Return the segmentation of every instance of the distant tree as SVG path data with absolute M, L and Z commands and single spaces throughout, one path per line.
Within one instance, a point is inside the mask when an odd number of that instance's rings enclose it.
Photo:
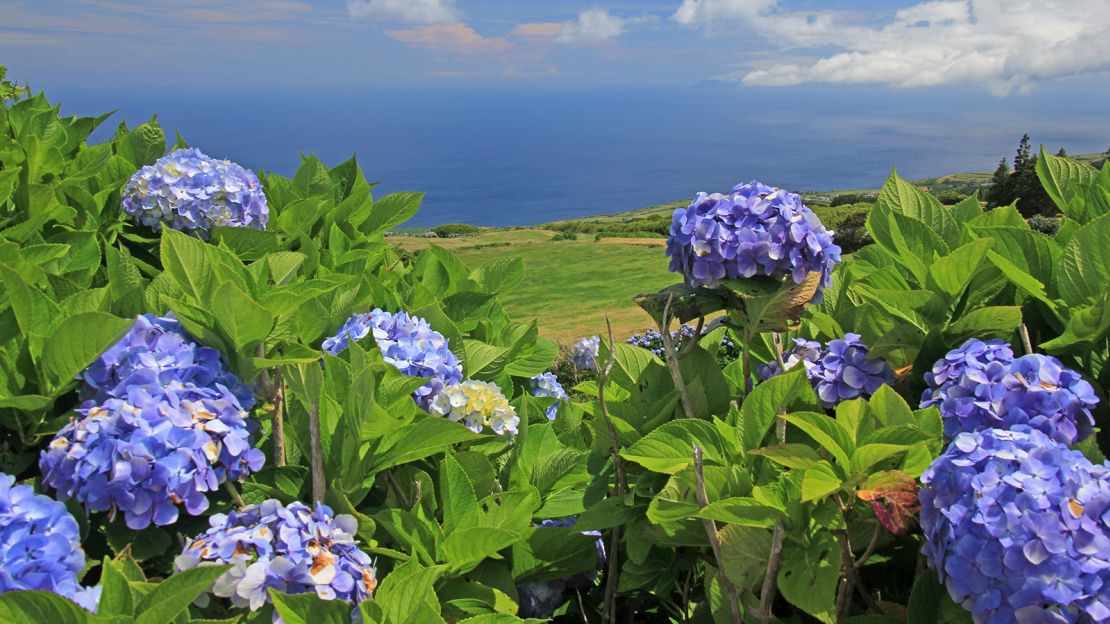
M 1061 157 L 1067 157 L 1067 153 L 1065 149 L 1066 148 L 1061 147 L 1056 154 L 1056 156 Z
M 991 206 L 999 206 L 1008 205 L 1014 200 L 1010 191 L 1010 184 L 1011 171 L 1006 160 L 1002 158 L 992 177 L 990 185 L 985 194 L 984 198 Z

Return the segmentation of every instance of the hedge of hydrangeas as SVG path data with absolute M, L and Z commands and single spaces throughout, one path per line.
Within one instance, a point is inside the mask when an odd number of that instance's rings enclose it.
M 269 208 L 259 180 L 253 172 L 230 161 L 210 158 L 196 148 L 176 150 L 137 171 L 122 190 L 122 209 L 136 221 L 157 231 L 164 227 L 191 232 L 206 237 L 216 226 L 244 227 L 259 230 L 265 229 L 269 216 Z
M 1086 438 L 1093 432 L 1094 420 L 1091 410 L 1099 401 L 1092 386 L 1076 372 L 1066 368 L 1055 358 L 1040 354 L 1032 354 L 1016 358 L 1009 345 L 999 340 L 983 341 L 972 339 L 948 353 L 924 376 L 928 387 L 921 400 L 921 407 L 937 406 L 943 415 L 945 436 L 991 428 L 1008 429 L 1018 425 L 1027 425 L 1068 446 Z
M 341 600 L 355 604 L 371 598 L 378 583 L 374 563 L 360 548 L 356 538 L 357 520 L 351 515 L 335 515 L 330 507 L 318 503 L 313 510 L 299 501 L 286 505 L 271 499 L 227 514 L 214 514 L 210 519 L 210 528 L 203 534 L 189 541 L 184 550 L 175 560 L 175 568 L 180 571 L 203 565 L 230 564 L 234 566 L 215 580 L 210 590 L 217 597 L 229 599 L 234 606 L 256 611 L 269 601 L 269 589 L 289 594 L 313 592 L 323 600 Z
M 556 400 L 546 407 L 545 414 L 548 420 L 555 421 L 560 403 L 568 399 L 568 396 L 563 387 L 553 373 L 546 372 L 535 376 L 530 380 L 532 396 L 544 398 L 553 398 Z
M 436 398 L 430 409 L 431 413 L 443 416 L 453 421 L 460 422 L 476 433 L 480 433 L 487 427 L 497 434 L 504 436 L 512 436 L 517 434 L 517 429 L 520 422 L 515 410 L 501 392 L 500 387 L 493 383 L 474 380 L 467 380 L 462 383 L 446 387 Z
M 759 275 L 790 279 L 799 285 L 807 280 L 811 272 L 820 274 L 821 287 L 830 286 L 832 268 L 840 262 L 840 249 L 817 217 L 803 202 L 799 195 L 754 181 L 738 185 L 728 194 L 698 193 L 689 206 L 674 212 L 667 247 L 671 271 L 681 273 L 689 285 L 715 287 L 725 278 L 747 278 Z
M 0 473 L 0 594 L 15 590 L 36 590 L 52 592 L 70 599 L 90 611 L 96 612 L 102 587 L 85 588 L 80 585 L 78 576 L 85 568 L 85 554 L 81 547 L 78 524 L 63 504 L 36 493 L 30 485 L 14 485 L 14 477 Z
M 449 348 L 448 339 L 433 329 L 425 319 L 402 312 L 392 313 L 379 309 L 375 309 L 368 313 L 351 315 L 335 335 L 324 340 L 321 349 L 332 355 L 337 355 L 347 348 L 351 341 L 358 342 L 371 334 L 386 361 L 408 376 L 426 378 L 428 382 L 413 392 L 413 398 L 422 409 L 429 410 L 440 392 L 448 385 L 460 383 L 464 377 L 459 359 Z
M 266 457 L 250 444 L 258 424 L 246 414 L 254 401 L 253 396 L 223 364 L 218 353 L 194 342 L 173 318 L 147 315 L 138 318 L 126 336 L 79 376 L 86 383 L 82 394 L 91 397 L 75 412 L 79 415 L 64 426 L 41 454 L 39 465 L 45 485 L 54 488 L 62 499 L 74 498 L 90 512 L 122 512 L 127 526 L 137 530 L 153 525 L 169 525 L 177 520 L 180 505 L 191 515 L 199 515 L 209 507 L 208 495 L 226 480 L 238 481 L 261 469 Z
M 873 395 L 882 385 L 894 384 L 894 373 L 883 358 L 868 358 L 869 347 L 861 341 L 860 334 L 846 333 L 844 337 L 831 340 L 824 347 L 820 342 L 795 338 L 795 347 L 787 356 L 784 362 L 787 371 L 801 362 L 809 379 L 824 408 L 832 408 L 842 401 Z M 759 376 L 765 380 L 782 372 L 777 361 L 758 367 Z
M 606 560 L 606 550 L 599 531 L 582 531 L 581 535 L 596 536 L 597 564 L 595 570 L 579 573 L 567 578 L 554 580 L 522 583 L 517 586 L 519 598 L 519 616 L 531 618 L 550 618 L 558 607 L 566 601 L 570 592 L 586 590 L 593 585 Z M 535 526 L 543 528 L 562 528 L 573 527 L 577 521 L 577 516 L 558 519 L 544 520 Z
M 1097 465 L 1036 429 L 1018 425 L 1009 430 L 995 429 L 958 433 L 947 449 L 921 477 L 921 523 L 928 539 L 923 552 L 948 588 L 950 595 L 973 614 L 977 623 L 1040 622 L 1096 623 L 1110 621 L 1110 464 Z

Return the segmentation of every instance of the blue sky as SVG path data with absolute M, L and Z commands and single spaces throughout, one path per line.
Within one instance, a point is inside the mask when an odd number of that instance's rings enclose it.
M 124 87 L 182 87 L 234 88 L 273 86 L 307 89 L 327 87 L 393 85 L 686 86 L 713 81 L 726 85 L 783 89 L 806 84 L 881 85 L 897 89 L 967 86 L 1002 97 L 1033 93 L 1060 81 L 1089 84 L 1104 91 L 1110 79 L 1110 13 L 1105 0 L 834 1 L 798 0 L 596 0 L 550 2 L 523 0 L 0 0 L 0 63 L 8 64 L 13 75 L 41 87 L 115 84 Z

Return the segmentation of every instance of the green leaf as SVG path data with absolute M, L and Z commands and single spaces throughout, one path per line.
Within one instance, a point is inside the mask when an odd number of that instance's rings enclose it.
M 117 145 L 117 153 L 136 167 L 140 167 L 152 164 L 166 152 L 166 138 L 164 132 L 157 122 L 157 118 L 153 117 L 152 119 L 138 126 L 124 137 Z
M 192 296 L 199 302 L 208 303 L 212 301 L 211 294 L 213 287 L 213 266 L 205 243 L 196 238 L 166 227 L 162 233 L 160 252 L 161 261 L 165 271 L 170 275 L 182 291 Z
M 959 237 L 959 227 L 947 208 L 940 203 L 935 197 L 899 177 L 896 171 L 893 170 L 881 189 L 877 200 L 894 212 L 910 217 L 925 224 L 942 239 L 953 244 Z
M 808 502 L 820 499 L 839 490 L 843 483 L 833 466 L 827 460 L 822 460 L 805 469 L 801 486 L 802 502 Z
M 465 353 L 466 370 L 471 377 L 483 378 L 482 373 L 488 367 L 508 352 L 508 348 L 491 345 L 478 340 L 463 339 L 463 345 Z M 496 374 L 501 371 L 492 369 L 486 373 Z
M 869 471 L 873 466 L 898 454 L 907 451 L 909 447 L 906 445 L 877 443 L 875 444 L 865 444 L 860 446 L 856 451 L 852 458 L 851 473 L 857 474 Z
M 1042 146 L 1036 164 L 1036 172 L 1046 192 L 1063 214 L 1082 223 L 1086 222 L 1091 216 L 1086 210 L 1085 192 L 1094 182 L 1098 174 L 1094 167 L 1071 159 L 1048 154 Z
M 874 416 L 882 426 L 907 425 L 915 422 L 912 409 L 903 397 L 898 394 L 890 385 L 881 385 L 868 401 L 870 414 Z
M 812 412 L 798 412 L 785 416 L 787 422 L 796 426 L 812 438 L 833 456 L 840 465 L 846 468 L 850 465 L 850 458 L 855 449 L 855 445 L 846 431 L 838 424 L 836 420 L 826 415 Z
M 1060 295 L 1069 305 L 1076 306 L 1091 303 L 1103 294 L 1110 286 L 1110 215 L 1105 215 L 1090 222 L 1079 229 L 1065 248 L 1060 261 L 1058 285 Z
M 1012 333 L 1022 321 L 1022 311 L 1020 307 L 1014 306 L 990 306 L 973 310 L 959 318 L 945 329 L 947 333 L 962 339 L 968 337 L 978 337 L 985 338 L 993 336 L 1001 337 Z
M 217 289 L 211 304 L 218 328 L 229 338 L 234 349 L 241 352 L 252 349 L 268 337 L 273 326 L 274 318 L 264 307 L 257 303 L 247 294 L 227 280 Z
M 943 585 L 939 582 L 936 572 L 932 570 L 927 570 L 915 581 L 907 606 L 907 624 L 971 624 L 971 617 L 967 612 L 953 603 Z
M 934 262 L 930 268 L 929 272 L 933 282 L 951 299 L 956 298 L 962 292 L 978 269 L 994 241 L 990 238 L 982 238 L 957 248 L 949 255 Z
M 329 600 L 323 600 L 314 593 L 306 593 L 293 595 L 283 594 L 271 588 L 269 594 L 275 609 L 286 624 L 349 624 L 351 620 L 351 607 L 349 603 L 337 599 Z M 355 582 L 361 582 L 360 578 Z
M 199 566 L 198 567 L 175 574 L 159 584 L 154 590 L 144 596 L 136 606 L 134 624 L 167 624 L 176 618 L 201 594 L 211 587 L 215 579 L 233 566 L 227 565 Z
M 444 528 L 447 532 L 457 529 L 478 526 L 478 504 L 473 487 L 464 470 L 451 454 L 446 454 L 440 465 L 439 492 L 442 499 L 443 519 Z
M 221 226 L 212 229 L 210 240 L 216 244 L 224 244 L 240 259 L 248 261 L 260 259 L 271 253 L 276 252 L 281 249 L 281 240 L 278 232 L 258 230 L 246 227 L 229 227 Z
M 709 519 L 733 525 L 762 528 L 769 528 L 774 526 L 775 520 L 781 516 L 780 510 L 763 504 L 750 497 L 732 497 L 712 502 L 697 513 L 696 517 Z
M 727 463 L 728 459 L 725 442 L 716 428 L 706 421 L 691 419 L 679 419 L 664 424 L 641 438 L 620 454 L 627 460 L 633 461 L 654 472 L 672 474 L 693 465 L 693 444 L 696 443 L 703 448 L 705 460 L 709 463 Z
M 481 437 L 460 424 L 437 417 L 428 417 L 405 427 L 395 435 L 396 443 L 379 457 L 373 466 L 372 472 L 376 472 L 395 466 L 427 457 L 446 450 L 456 443 L 483 439 Z
M 779 411 L 785 409 L 805 391 L 813 392 L 804 371 L 800 368 L 771 378 L 757 385 L 745 399 L 739 411 L 739 424 L 741 445 L 745 452 L 763 446 L 763 441 L 774 422 Z
M 815 450 L 809 446 L 802 444 L 788 443 L 751 450 L 751 454 L 763 456 L 778 464 L 791 468 L 800 469 L 805 469 L 822 460 Z
M 438 604 L 432 587 L 443 571 L 441 567 L 421 567 L 414 561 L 409 561 L 395 568 L 392 573 L 386 576 L 374 598 L 374 602 L 381 608 L 383 616 L 381 622 L 391 624 L 417 624 L 421 605 L 426 601 L 433 600 Z
M 827 533 L 821 533 L 808 546 L 802 547 L 789 545 L 784 548 L 780 569 L 777 578 L 777 584 L 784 598 L 792 604 L 826 624 L 835 622 L 835 601 L 841 566 L 841 554 L 832 535 Z
M 504 293 L 510 290 L 524 278 L 524 262 L 521 256 L 494 260 L 476 269 L 471 273 L 471 277 L 481 286 L 484 291 L 491 293 Z
M 1110 290 L 1092 305 L 1080 307 L 1071 309 L 1064 330 L 1059 336 L 1039 345 L 1049 353 L 1075 353 L 1081 355 L 1093 349 L 1095 345 L 1106 337 L 1110 332 Z
M 375 202 L 367 220 L 360 228 L 365 235 L 372 235 L 382 232 L 398 225 L 412 217 L 418 210 L 423 198 L 423 193 L 416 193 L 406 192 L 387 195 Z
M 78 374 L 118 340 L 131 327 L 132 321 L 119 318 L 103 312 L 87 312 L 74 315 L 62 321 L 44 345 L 41 365 L 48 385 L 54 392 L 67 384 Z
M 93 620 L 93 616 L 75 603 L 51 592 L 41 591 L 12 591 L 0 595 L 0 622 L 34 624 L 84 624 Z
M 116 615 L 132 615 L 136 596 L 119 564 L 105 556 L 101 568 L 101 584 L 102 589 L 97 611 L 99 615 L 111 616 Z

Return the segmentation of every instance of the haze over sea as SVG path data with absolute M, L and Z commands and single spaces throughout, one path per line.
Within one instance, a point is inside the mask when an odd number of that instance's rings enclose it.
M 179 129 L 190 144 L 213 156 L 229 158 L 249 167 L 291 175 L 298 165 L 300 151 L 311 152 L 331 166 L 356 153 L 368 180 L 380 182 L 375 195 L 404 190 L 426 191 L 423 208 L 407 225 L 423 227 L 452 221 L 483 225 L 522 225 L 629 210 L 691 196 L 698 191 L 727 191 L 735 183 L 755 179 L 796 191 L 878 187 L 894 164 L 909 180 L 961 171 L 992 171 L 1001 157 L 1009 158 L 1024 131 L 1053 151 L 1063 145 L 1070 153 L 1101 152 L 1110 145 L 1110 91 L 1064 80 L 1030 96 L 996 98 L 974 87 L 896 90 L 880 87 L 834 88 L 807 86 L 784 90 L 709 83 L 685 88 L 556 89 L 487 87 L 467 89 L 401 88 L 376 90 L 298 91 L 295 84 L 278 90 L 137 90 L 40 85 L 70 113 L 89 115 L 118 110 L 96 135 L 102 139 L 111 134 L 122 115 L 132 126 L 156 113 L 166 129 Z

